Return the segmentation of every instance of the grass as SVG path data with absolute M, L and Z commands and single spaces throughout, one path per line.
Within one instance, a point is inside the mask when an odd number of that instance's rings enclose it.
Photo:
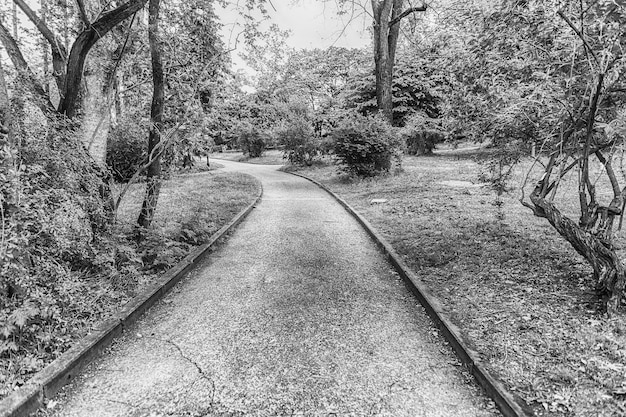
M 537 218 L 518 202 L 519 189 L 503 196 L 501 204 L 496 204 L 494 192 L 477 182 L 482 168 L 473 158 L 473 153 L 451 152 L 432 157 L 405 157 L 404 172 L 391 176 L 360 180 L 338 175 L 336 167 L 328 166 L 307 168 L 299 171 L 319 180 L 345 199 L 379 230 L 447 308 L 448 315 L 463 331 L 489 368 L 503 380 L 509 388 L 527 401 L 539 416 L 626 416 L 626 326 L 624 314 L 609 319 L 603 315 L 589 267 L 544 219 Z M 372 199 L 387 199 L 386 203 L 372 204 Z M 522 170 L 515 173 L 515 180 L 521 179 Z
M 210 158 L 223 159 L 238 162 L 243 162 L 264 165 L 283 165 L 286 161 L 283 157 L 283 152 L 280 150 L 273 149 L 264 151 L 261 157 L 255 158 L 246 157 L 241 151 L 229 151 L 210 154 Z
M 192 250 L 206 241 L 209 237 L 232 219 L 235 215 L 252 202 L 259 190 L 259 183 L 250 176 L 236 173 L 225 174 L 218 171 L 200 172 L 196 169 L 183 174 L 174 175 L 163 183 L 152 228 L 143 233 L 143 240 L 139 243 L 135 242 L 135 225 L 143 201 L 144 184 L 135 184 L 130 188 L 118 210 L 117 221 L 113 226 L 111 235 L 102 237 L 100 242 L 94 242 L 93 265 L 85 270 L 67 271 L 70 275 L 61 280 L 57 290 L 58 297 L 63 300 L 63 308 L 56 312 L 45 329 L 37 333 L 39 341 L 18 340 L 17 343 L 37 343 L 35 355 L 28 353 L 33 347 L 0 358 L 0 397 L 4 396 L 25 383 L 32 376 L 70 347 L 99 323 L 118 311 L 127 302 L 147 288 L 163 271 L 174 265 Z

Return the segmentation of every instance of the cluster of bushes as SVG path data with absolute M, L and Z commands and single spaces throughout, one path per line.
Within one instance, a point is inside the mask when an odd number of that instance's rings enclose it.
M 315 132 L 313 124 L 305 119 L 296 119 L 288 125 L 277 131 L 278 140 L 283 148 L 284 158 L 294 165 L 311 165 L 315 160 L 332 153 L 343 171 L 351 175 L 366 177 L 393 171 L 394 167 L 400 167 L 402 153 L 404 149 L 404 144 L 394 128 L 381 117 L 371 117 L 353 114 L 338 121 L 332 129 L 323 137 Z

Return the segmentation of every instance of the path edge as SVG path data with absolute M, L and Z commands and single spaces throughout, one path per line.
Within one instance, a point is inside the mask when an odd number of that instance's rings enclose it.
M 467 368 L 487 394 L 496 404 L 501 413 L 506 417 L 529 417 L 535 415 L 530 407 L 523 399 L 509 391 L 501 380 L 488 371 L 482 363 L 478 352 L 470 348 L 459 328 L 449 319 L 441 302 L 431 294 L 422 280 L 410 269 L 391 245 L 374 228 L 365 218 L 340 197 L 323 184 L 303 174 L 284 171 L 309 181 L 325 191 L 341 205 L 359 223 L 388 259 L 396 271 L 400 275 L 442 333 L 446 341 L 450 344 L 457 356 Z
M 259 190 L 253 202 L 243 209 L 229 222 L 212 235 L 207 242 L 194 250 L 178 263 L 160 276 L 156 282 L 131 300 L 110 318 L 96 325 L 93 331 L 82 339 L 35 375 L 21 387 L 0 401 L 0 417 L 28 417 L 44 406 L 46 400 L 51 398 L 81 370 L 102 352 L 123 330 L 137 321 L 141 315 L 158 301 L 193 268 L 197 265 L 219 240 L 241 223 L 262 199 L 263 187 L 258 180 Z

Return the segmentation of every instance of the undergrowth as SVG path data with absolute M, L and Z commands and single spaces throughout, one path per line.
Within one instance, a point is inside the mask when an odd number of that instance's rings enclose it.
M 153 228 L 145 232 L 141 244 L 134 241 L 136 220 L 143 196 L 143 184 L 137 184 L 130 190 L 118 211 L 117 222 L 114 222 L 109 202 L 114 192 L 108 188 L 108 174 L 95 164 L 82 145 L 78 128 L 66 120 L 46 118 L 26 101 L 16 101 L 15 150 L 5 145 L 0 151 L 4 169 L 0 174 L 0 203 L 2 223 L 0 244 L 0 398 L 25 383 L 32 375 L 61 354 L 102 320 L 108 317 L 148 285 L 163 271 L 174 265 L 195 246 L 201 244 L 251 201 L 257 191 L 257 185 L 252 178 L 240 175 L 227 176 L 214 173 L 191 173 L 168 180 L 164 184 Z

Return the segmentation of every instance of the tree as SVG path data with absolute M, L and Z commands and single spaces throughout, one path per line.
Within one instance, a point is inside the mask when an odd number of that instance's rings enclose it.
M 104 10 L 95 21 L 91 22 L 86 13 L 84 4 L 82 0 L 77 0 L 80 15 L 84 25 L 83 29 L 74 41 L 68 55 L 62 41 L 28 5 L 24 0 L 13 0 L 32 22 L 50 45 L 52 53 L 54 74 L 61 98 L 57 110 L 61 114 L 71 117 L 75 117 L 80 107 L 80 90 L 86 58 L 95 43 L 119 24 L 137 12 L 146 4 L 147 0 L 131 0 L 111 10 Z M 15 67 L 27 74 L 26 80 L 29 84 L 29 88 L 39 96 L 42 110 L 48 113 L 52 107 L 48 96 L 36 80 L 22 54 L 18 53 L 19 47 L 6 28 L 0 23 L 0 39 L 7 50 Z
M 616 244 L 616 236 L 623 214 L 626 190 L 621 181 L 618 167 L 626 137 L 626 125 L 624 72 L 626 37 L 622 29 L 626 23 L 626 7 L 617 2 L 602 0 L 574 2 L 541 1 L 503 2 L 501 9 L 485 15 L 478 34 L 472 41 L 472 57 L 458 73 L 466 87 L 458 93 L 466 96 L 457 103 L 468 103 L 459 107 L 460 116 L 470 108 L 472 113 L 465 115 L 476 135 L 486 136 L 493 146 L 506 151 L 516 160 L 535 143 L 540 151 L 526 178 L 520 202 L 538 216 L 545 219 L 593 268 L 597 293 L 604 297 L 609 312 L 615 311 L 621 303 L 626 283 L 625 269 Z M 569 208 L 574 204 L 578 206 L 574 213 L 575 221 Z M 574 181 L 577 187 L 562 187 L 570 181 Z
M 138 222 L 140 226 L 145 228 L 149 227 L 153 219 L 157 204 L 161 182 L 160 144 L 163 127 L 164 97 L 164 75 L 162 57 L 162 52 L 159 35 L 159 18 L 160 0 L 149 0 L 149 20 L 148 29 L 152 68 L 153 84 L 153 91 L 151 109 L 151 124 L 149 133 L 148 152 L 150 159 L 150 164 L 147 170 L 146 192 Z
M 379 110 L 390 123 L 393 123 L 393 97 L 392 92 L 393 72 L 400 29 L 400 23 L 403 18 L 413 13 L 423 11 L 427 8 L 425 4 L 417 7 L 409 7 L 404 9 L 404 0 L 371 0 L 372 9 L 374 21 L 373 28 L 374 38 L 373 36 L 376 85 L 376 99 Z

